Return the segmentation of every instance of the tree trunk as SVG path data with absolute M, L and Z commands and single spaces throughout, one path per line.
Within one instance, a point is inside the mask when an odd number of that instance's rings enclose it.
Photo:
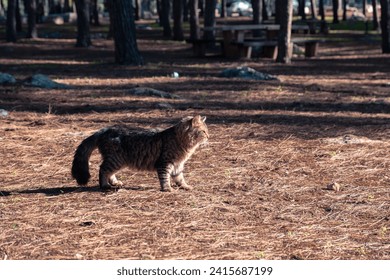
M 205 27 L 214 27 L 215 25 L 215 16 L 216 0 L 207 0 L 206 3 L 205 7 L 204 24 Z M 204 39 L 210 40 L 214 40 L 215 38 L 215 32 L 213 31 L 205 31 L 204 34 Z
M 325 13 L 324 4 L 324 0 L 319 0 L 319 14 L 321 18 L 322 21 L 326 20 L 325 19 Z
M 189 4 L 188 0 L 182 0 L 183 2 L 183 22 L 188 22 L 189 20 Z
M 275 0 L 275 22 L 276 24 L 280 24 L 280 17 L 282 4 L 282 0 Z
M 347 10 L 348 0 L 344 0 L 342 1 L 343 9 L 343 14 L 342 19 L 343 21 L 347 21 Z
M 18 32 L 22 32 L 22 20 L 20 10 L 20 5 L 19 0 L 16 0 L 16 9 L 15 13 L 16 25 L 16 31 Z
M 253 16 L 253 24 L 261 24 L 262 22 L 262 4 L 263 4 L 262 0 L 252 0 Z M 261 35 L 261 31 L 259 30 L 254 30 L 253 32 L 253 36 L 256 37 L 260 37 Z
M 9 42 L 15 42 L 17 41 L 16 24 L 15 16 L 16 12 L 16 0 L 8 0 L 7 14 L 6 27 L 6 41 Z
M 373 30 L 378 30 L 379 28 L 378 18 L 377 9 L 377 2 L 376 0 L 372 0 L 373 12 Z
M 96 26 L 100 26 L 99 18 L 98 5 L 98 0 L 91 0 L 90 5 L 91 5 L 90 10 L 92 14 L 91 16 L 90 14 L 90 23 Z
M 362 0 L 362 12 L 364 16 L 366 16 L 366 12 L 367 2 L 366 0 Z
M 69 0 L 65 0 L 64 2 L 64 6 L 63 8 L 64 12 L 69 13 L 67 12 L 71 12 L 71 8 Z
M 89 0 L 75 0 L 76 9 L 77 15 L 77 36 L 76 47 L 88 47 L 92 45 L 90 33 L 89 16 L 89 8 L 90 4 Z
M 47 0 L 48 8 L 48 13 L 50 14 L 54 14 L 55 12 L 55 5 L 54 0 Z
M 36 25 L 37 19 L 37 13 L 36 15 L 37 9 L 36 4 L 36 0 L 25 0 L 24 3 L 25 7 L 27 11 L 28 31 L 26 37 L 29 38 L 37 38 L 37 29 Z
M 339 0 L 332 0 L 333 16 L 333 23 L 335 24 L 339 23 L 338 14 L 339 4 Z
M 382 52 L 385 53 L 390 53 L 390 0 L 380 0 L 381 6 L 381 19 L 382 39 Z
M 131 1 L 125 0 L 111 0 L 110 18 L 113 26 L 114 39 L 115 45 L 115 59 L 116 63 L 128 65 L 144 65 L 143 59 L 138 50 L 136 39 L 136 31 L 135 26 L 133 9 Z
M 43 23 L 44 11 L 44 4 L 42 2 L 36 1 L 36 23 Z
M 206 0 L 199 0 L 199 5 L 198 3 L 199 11 L 199 17 L 204 17 L 205 11 L 205 3 L 204 1 Z
M 226 0 L 221 0 L 221 18 L 225 18 L 227 17 Z
M 161 0 L 161 21 L 163 28 L 163 36 L 167 38 L 170 38 L 172 33 L 170 23 L 170 0 Z
M 140 20 L 141 18 L 141 5 L 140 1 L 142 0 L 134 0 L 135 4 L 135 20 Z
M 156 0 L 156 7 L 159 20 L 159 26 L 162 26 L 162 10 L 161 5 L 162 7 L 161 0 Z
M 317 14 L 316 1 L 314 0 L 310 0 L 311 7 L 311 11 L 312 19 L 316 19 L 317 18 Z
M 105 7 L 109 14 L 109 29 L 107 34 L 106 39 L 109 40 L 113 39 L 113 22 L 111 10 L 112 5 L 111 0 L 105 0 Z
M 183 41 L 184 39 L 183 26 L 183 0 L 173 0 L 173 16 L 174 20 L 173 27 L 173 39 L 179 41 Z
M 198 0 L 189 0 L 190 21 L 190 38 L 191 40 L 195 40 L 200 38 L 199 22 L 198 7 Z
M 293 0 L 280 0 L 280 7 L 281 5 L 280 14 L 280 28 L 278 40 L 278 49 L 277 62 L 286 63 L 291 63 L 292 50 L 291 35 L 291 31 L 293 12 Z
M 264 21 L 269 19 L 268 14 L 268 12 L 266 0 L 262 0 L 262 13 L 263 21 Z
M 299 16 L 301 16 L 302 20 L 306 20 L 305 7 L 306 0 L 299 0 L 298 2 L 298 6 Z

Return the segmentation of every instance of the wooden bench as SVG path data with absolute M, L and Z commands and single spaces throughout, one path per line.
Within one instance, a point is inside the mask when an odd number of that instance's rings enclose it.
M 242 42 L 231 43 L 238 47 L 238 57 L 243 58 L 250 58 L 252 54 L 252 49 L 255 47 L 263 47 L 263 57 L 269 58 L 276 59 L 277 53 L 278 42 L 273 40 L 260 40 L 260 41 L 253 39 L 248 39 Z M 320 43 L 325 41 L 320 39 L 311 39 L 299 38 L 294 40 L 293 38 L 292 43 L 299 45 L 303 45 L 305 48 L 305 57 L 309 57 L 308 58 L 317 56 Z
M 324 42 L 324 40 L 318 39 L 312 39 L 298 38 L 296 39 L 292 39 L 292 43 L 296 44 L 297 45 L 304 45 L 305 47 L 305 57 L 313 57 L 317 56 L 320 42 Z
M 205 57 L 207 52 L 207 50 L 210 45 L 214 45 L 219 44 L 221 45 L 221 48 L 223 48 L 223 39 L 217 39 L 213 40 L 205 39 L 195 39 L 197 40 L 190 39 L 186 39 L 186 40 L 187 43 L 191 43 L 193 46 L 193 52 L 196 57 Z

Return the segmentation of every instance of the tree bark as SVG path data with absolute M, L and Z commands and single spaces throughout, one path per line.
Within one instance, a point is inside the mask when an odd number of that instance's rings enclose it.
M 311 7 L 311 11 L 312 19 L 316 19 L 317 18 L 317 14 L 316 1 L 314 0 L 310 0 Z
M 200 38 L 199 22 L 198 5 L 198 0 L 189 0 L 190 20 L 190 39 L 192 40 L 196 40 Z
M 280 24 L 281 10 L 282 4 L 282 0 L 275 0 L 275 22 L 276 24 Z
M 366 0 L 362 0 L 362 12 L 364 16 L 366 16 L 366 12 L 367 2 Z
M 183 2 L 183 22 L 188 22 L 189 20 L 189 4 L 188 0 L 182 0 Z
M 107 34 L 106 39 L 109 40 L 113 39 L 113 22 L 111 9 L 112 5 L 112 0 L 105 0 L 104 5 L 105 3 L 105 7 L 109 14 L 109 29 Z
M 339 4 L 339 0 L 332 0 L 333 16 L 333 23 L 339 23 L 338 14 Z
M 321 18 L 322 21 L 326 20 L 325 19 L 325 13 L 324 4 L 324 0 L 319 0 L 319 14 Z
M 269 19 L 268 14 L 268 12 L 266 0 L 262 0 L 262 13 L 263 21 L 264 21 Z
M 183 0 L 173 0 L 173 20 L 174 18 L 173 27 L 173 40 L 182 41 L 184 40 L 183 25 Z
M 141 18 L 141 5 L 140 1 L 142 0 L 134 0 L 135 4 L 135 20 L 140 20 Z
M 198 3 L 199 11 L 199 15 L 200 17 L 204 17 L 205 11 L 205 0 L 199 0 L 199 5 Z
M 54 14 L 55 12 L 55 7 L 54 0 L 47 0 L 48 10 L 48 14 Z
M 291 36 L 291 31 L 293 12 L 293 5 L 292 0 L 280 0 L 280 28 L 278 40 L 278 53 L 276 61 L 282 63 L 287 63 L 286 64 L 291 62 L 292 51 Z
M 16 12 L 16 0 L 8 0 L 7 14 L 6 27 L 6 41 L 9 42 L 15 42 L 17 41 L 16 24 L 15 16 Z
M 262 21 L 262 17 L 263 1 L 261 0 L 252 0 L 253 16 L 253 23 L 256 24 L 260 24 Z
M 92 13 L 92 15 L 90 15 L 90 23 L 96 26 L 100 26 L 99 18 L 98 5 L 98 1 L 96 0 L 91 0 L 90 5 L 91 5 L 90 10 Z
M 390 53 L 390 0 L 380 0 L 381 6 L 381 19 L 382 39 L 382 52 L 385 53 Z
M 134 18 L 134 13 L 131 1 L 125 0 L 110 0 L 111 2 L 110 17 L 113 28 L 115 48 L 115 62 L 119 64 L 132 65 L 144 65 L 143 59 L 138 50 L 136 38 L 136 32 Z
M 36 38 L 38 37 L 37 32 L 36 21 L 37 23 L 37 11 L 36 0 L 25 0 L 24 3 L 27 13 L 28 31 L 26 37 L 29 38 Z
M 170 23 L 170 0 L 161 0 L 161 21 L 163 28 L 163 36 L 167 38 L 170 38 L 172 33 Z
M 227 13 L 226 0 L 221 0 L 221 13 L 220 17 L 222 18 L 226 18 L 227 17 Z
M 300 15 L 302 20 L 306 20 L 305 8 L 305 4 L 306 0 L 299 0 L 298 3 L 299 7 L 298 5 L 299 9 L 298 7 L 299 15 Z
M 76 9 L 77 15 L 77 36 L 76 47 L 88 47 L 92 45 L 90 33 L 89 16 L 89 8 L 90 4 L 89 0 L 75 0 Z
M 214 27 L 215 25 L 215 16 L 216 0 L 207 0 L 206 3 L 205 7 L 204 24 L 205 27 Z M 204 34 L 204 39 L 210 40 L 214 40 L 215 38 L 215 32 L 213 31 L 205 31 Z
M 344 0 L 342 1 L 343 9 L 343 13 L 342 20 L 345 21 L 347 20 L 347 10 L 348 0 Z
M 262 8 L 263 8 L 262 4 L 263 4 L 262 0 L 252 0 L 253 16 L 253 24 L 261 24 L 262 22 Z M 256 37 L 260 37 L 261 35 L 261 31 L 259 30 L 254 30 L 253 32 L 253 36 Z
M 377 9 L 377 2 L 376 0 L 372 0 L 373 12 L 373 30 L 378 30 L 379 28 L 378 18 Z
M 64 6 L 63 8 L 64 12 L 69 13 L 67 12 L 71 12 L 71 8 L 69 0 L 65 0 L 64 2 Z
M 20 5 L 19 0 L 16 0 L 16 9 L 15 13 L 16 25 L 16 31 L 18 32 L 22 32 L 22 20 L 20 10 Z

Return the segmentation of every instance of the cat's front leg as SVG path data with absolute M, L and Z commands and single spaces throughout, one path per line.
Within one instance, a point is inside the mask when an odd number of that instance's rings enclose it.
M 183 172 L 180 172 L 180 173 L 176 175 L 172 175 L 172 178 L 177 185 L 182 188 L 186 190 L 192 190 L 193 188 L 189 185 L 186 182 L 184 178 Z
M 122 181 L 118 180 L 115 175 L 116 174 L 112 175 L 109 179 L 109 181 L 110 185 L 119 187 L 123 186 L 123 185 Z
M 171 192 L 172 190 L 170 179 L 171 175 L 170 176 L 172 167 L 168 166 L 164 167 L 157 168 L 158 177 L 160 182 L 161 190 L 162 191 Z

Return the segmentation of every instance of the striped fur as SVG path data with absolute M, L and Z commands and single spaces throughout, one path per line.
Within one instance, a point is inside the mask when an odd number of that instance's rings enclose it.
M 162 191 L 171 191 L 171 181 L 184 189 L 191 189 L 184 179 L 183 172 L 185 163 L 200 145 L 207 142 L 209 136 L 205 121 L 206 117 L 197 116 L 195 117 L 187 117 L 174 126 L 160 132 L 149 130 L 134 129 L 122 126 L 114 126 L 102 129 L 84 140 L 76 150 L 72 166 L 72 175 L 80 185 L 86 185 L 90 177 L 89 168 L 89 159 L 93 151 L 98 148 L 103 160 L 100 167 L 99 176 L 99 185 L 103 190 L 115 185 L 123 185 L 115 176 L 115 173 L 124 167 L 128 167 L 140 170 L 153 170 L 157 171 Z

